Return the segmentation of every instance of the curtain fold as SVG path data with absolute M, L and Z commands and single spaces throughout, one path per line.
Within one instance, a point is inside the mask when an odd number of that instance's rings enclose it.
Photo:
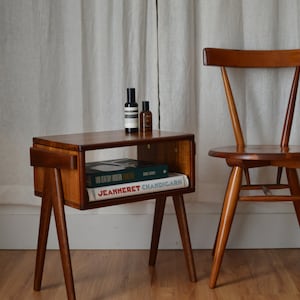
M 156 20 L 155 1 L 82 1 L 82 24 L 84 40 L 82 44 L 83 66 L 83 101 L 84 129 L 88 131 L 93 130 L 108 130 L 124 128 L 123 109 L 126 98 L 126 87 L 136 87 L 136 95 L 139 103 L 144 100 L 149 100 L 154 113 L 154 127 L 157 127 L 157 101 L 156 48 Z
M 298 1 L 222 0 L 98 0 L 58 0 L 2 0 L 0 4 L 0 123 L 1 143 L 0 204 L 35 204 L 40 202 L 32 194 L 33 183 L 32 169 L 29 165 L 29 150 L 33 136 L 102 130 L 123 129 L 123 110 L 127 87 L 135 87 L 138 101 L 148 100 L 153 114 L 153 128 L 158 129 L 191 132 L 195 133 L 197 145 L 196 167 L 197 173 L 196 193 L 187 196 L 193 201 L 213 202 L 222 200 L 228 171 L 221 161 L 208 158 L 207 151 L 214 146 L 233 142 L 220 75 L 217 69 L 202 66 L 202 48 L 207 47 L 226 47 L 262 49 L 279 48 L 299 48 L 299 22 L 300 10 Z M 240 77 L 238 96 L 242 99 L 238 106 L 246 118 L 247 136 L 252 139 L 253 130 L 259 128 L 259 123 L 250 121 L 251 114 L 264 114 L 270 126 L 261 131 L 261 139 L 268 139 L 268 131 L 280 129 L 273 115 L 282 113 L 276 106 L 280 101 L 276 97 L 285 97 L 284 92 L 288 81 L 283 81 L 284 89 L 278 87 L 279 78 L 275 77 L 268 82 L 263 73 L 261 83 L 267 83 L 262 97 L 274 99 L 272 108 L 256 103 L 254 111 L 246 105 L 246 99 L 258 96 L 251 86 L 253 76 Z M 299 136 L 293 135 L 292 142 L 299 142 Z M 295 127 L 300 121 L 297 117 Z M 231 75 L 239 77 L 239 73 Z M 251 85 L 245 89 L 246 83 Z

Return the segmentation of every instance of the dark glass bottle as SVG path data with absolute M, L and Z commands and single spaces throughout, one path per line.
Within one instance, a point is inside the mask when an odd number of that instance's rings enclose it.
M 142 104 L 142 110 L 140 114 L 140 131 L 143 132 L 151 132 L 152 130 L 152 114 L 150 110 L 149 109 L 149 101 L 143 101 Z
M 133 88 L 127 88 L 127 102 L 125 103 L 124 110 L 124 120 L 125 132 L 127 133 L 131 133 L 138 132 L 138 105 L 136 101 L 135 100 L 135 89 Z

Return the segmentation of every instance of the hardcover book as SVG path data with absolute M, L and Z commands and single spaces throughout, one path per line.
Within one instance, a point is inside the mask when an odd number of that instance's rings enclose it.
M 189 182 L 188 178 L 185 174 L 175 173 L 169 173 L 167 177 L 163 178 L 133 182 L 126 183 L 107 186 L 91 188 L 87 188 L 87 190 L 90 202 L 95 201 L 124 197 L 141 194 L 151 193 L 169 190 L 184 188 L 189 186 Z
M 168 165 L 126 158 L 110 160 L 96 162 L 86 163 L 86 187 L 98 187 L 124 183 L 132 182 L 155 179 L 160 178 L 164 178 L 168 176 Z

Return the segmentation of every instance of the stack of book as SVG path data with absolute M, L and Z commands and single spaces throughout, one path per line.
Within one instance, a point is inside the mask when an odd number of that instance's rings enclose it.
M 178 173 L 168 173 L 168 164 L 162 164 L 143 161 L 133 159 L 123 158 L 124 159 L 119 159 L 96 162 L 86 163 L 86 186 L 89 197 L 89 201 L 96 201 L 129 196 L 140 194 L 157 192 L 162 191 L 187 187 L 189 186 L 188 176 Z

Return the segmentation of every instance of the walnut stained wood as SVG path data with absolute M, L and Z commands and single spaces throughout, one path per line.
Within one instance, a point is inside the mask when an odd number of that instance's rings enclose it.
M 69 155 L 74 161 L 77 168 L 62 168 L 61 172 L 64 194 L 65 204 L 80 209 L 88 209 L 113 205 L 124 203 L 124 198 L 118 198 L 111 200 L 104 200 L 96 202 L 89 202 L 85 187 L 85 155 L 87 151 L 124 147 L 137 147 L 137 159 L 146 160 L 155 162 L 168 164 L 170 172 L 177 172 L 186 174 L 189 178 L 190 186 L 180 191 L 179 193 L 189 193 L 195 191 L 195 150 L 194 135 L 187 133 L 170 132 L 155 130 L 151 132 L 143 133 L 126 134 L 124 130 L 81 133 L 40 137 L 33 137 L 33 150 L 37 149 L 50 152 L 54 155 L 57 154 L 58 158 L 64 155 Z M 34 183 L 35 193 L 38 197 L 43 195 L 45 169 L 39 165 L 34 164 Z M 151 194 L 145 194 L 143 199 L 152 199 L 156 196 L 166 195 L 166 193 L 156 193 L 155 195 Z M 140 200 L 140 196 L 131 196 L 126 199 L 127 203 Z M 172 194 L 178 194 L 178 191 L 174 190 Z
M 71 250 L 71 256 L 75 273 L 76 289 L 78 300 L 188 300 L 232 300 L 239 299 L 262 300 L 300 300 L 300 270 L 299 249 L 270 249 L 268 250 L 227 250 L 224 257 L 223 265 L 225 271 L 220 273 L 219 282 L 220 286 L 216 289 L 209 289 L 208 283 L 211 261 L 211 250 L 194 250 L 194 256 L 197 267 L 198 281 L 193 283 L 186 280 L 186 275 L 184 259 L 181 250 L 161 250 L 155 269 L 147 265 L 148 250 Z M 59 262 L 59 251 L 48 251 L 45 266 L 44 287 L 41 292 L 32 291 L 33 273 L 32 267 L 35 259 L 35 251 L 17 251 L 1 250 L 0 255 L 0 299 L 45 300 L 60 300 L 67 299 L 63 276 Z
M 34 169 L 34 180 L 35 194 L 42 197 L 38 242 L 35 267 L 34 290 L 38 291 L 42 290 L 42 282 L 51 212 L 53 207 L 61 259 L 68 299 L 75 300 L 76 298 L 66 222 L 64 205 L 69 205 L 79 209 L 87 209 L 128 203 L 136 201 L 144 201 L 150 199 L 156 199 L 149 261 L 149 265 L 154 266 L 156 261 L 158 246 L 166 201 L 167 197 L 172 196 L 190 281 L 194 282 L 197 280 L 186 215 L 183 194 L 193 192 L 195 188 L 195 150 L 194 135 L 190 134 L 158 131 L 143 133 L 127 134 L 122 130 L 117 131 L 83 133 L 33 138 L 33 145 L 30 149 L 30 161 Z M 167 163 L 170 171 L 184 173 L 189 177 L 189 186 L 184 188 L 105 200 L 89 202 L 86 191 L 85 181 L 85 152 L 95 150 L 127 146 L 137 147 L 137 159 Z
M 300 226 L 300 189 L 298 175 L 296 170 L 300 168 L 300 146 L 290 146 L 289 142 L 296 103 L 300 71 L 300 49 L 290 50 L 246 50 L 207 48 L 203 50 L 203 59 L 204 65 L 219 67 L 223 81 L 228 109 L 236 144 L 234 145 L 216 148 L 209 151 L 210 156 L 224 159 L 231 170 L 224 198 L 223 206 L 213 252 L 213 261 L 209 285 L 212 289 L 216 286 L 224 253 L 237 205 L 239 200 L 250 201 L 292 201 Z M 252 69 L 256 68 L 273 68 L 293 68 L 294 73 L 289 96 L 286 97 L 287 106 L 284 120 L 277 120 L 282 127 L 281 141 L 276 145 L 247 145 L 237 108 L 237 104 L 240 99 L 235 99 L 232 89 L 233 84 L 228 75 L 228 68 Z M 264 182 L 252 183 L 249 170 L 253 168 L 262 168 L 265 167 L 273 167 L 274 173 L 274 183 Z M 263 192 L 257 195 L 252 194 L 241 195 L 241 191 L 256 191 Z M 287 183 L 281 183 L 282 172 L 284 168 L 286 172 Z M 276 193 L 280 189 L 289 189 L 285 195 Z M 247 103 L 251 104 L 251 99 L 246 98 Z M 259 121 L 263 124 L 263 118 L 258 117 Z

